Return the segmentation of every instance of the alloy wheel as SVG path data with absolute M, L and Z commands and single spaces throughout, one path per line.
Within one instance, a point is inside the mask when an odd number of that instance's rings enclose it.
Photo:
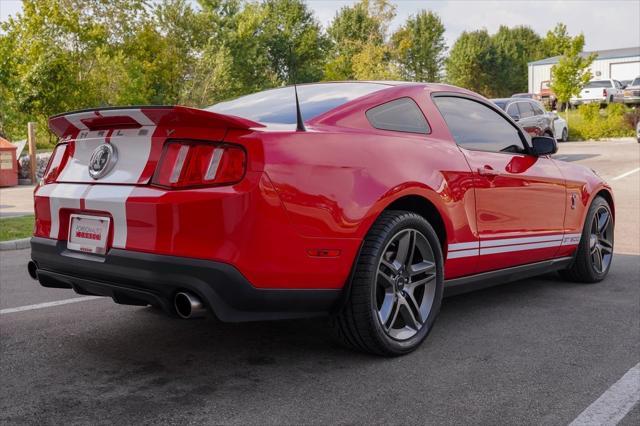
M 436 290 L 436 265 L 434 253 L 427 239 L 421 232 L 414 229 L 404 229 L 393 236 L 385 248 L 378 265 L 375 289 L 375 298 L 378 319 L 384 330 L 389 337 L 401 341 L 409 339 L 418 333 L 426 322 L 434 302 Z
M 589 244 L 589 249 L 592 265 L 595 271 L 599 274 L 605 272 L 608 268 L 612 259 L 613 251 L 613 223 L 610 211 L 606 206 L 600 206 L 593 217 L 590 231 Z

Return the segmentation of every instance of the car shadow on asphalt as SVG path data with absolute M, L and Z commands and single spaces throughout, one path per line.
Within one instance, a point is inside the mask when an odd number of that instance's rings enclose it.
M 612 291 L 622 292 L 624 297 L 637 297 L 638 291 L 628 283 L 621 285 L 615 283 L 637 275 L 638 256 L 617 255 L 611 276 L 603 284 L 591 286 L 565 282 L 555 273 L 498 286 L 445 299 L 434 331 L 424 345 L 411 355 L 391 360 L 351 351 L 336 344 L 330 337 L 326 319 L 317 319 L 226 324 L 210 318 L 186 321 L 169 318 L 156 309 L 117 307 L 121 311 L 115 318 L 111 309 L 96 315 L 88 329 L 76 330 L 64 339 L 64 356 L 74 358 L 74 370 L 82 373 L 81 377 L 68 378 L 70 393 L 75 380 L 90 378 L 93 387 L 102 397 L 124 405 L 133 404 L 137 397 L 147 399 L 149 393 L 153 394 L 154 404 L 194 406 L 216 397 L 248 393 L 255 394 L 257 389 L 288 392 L 288 388 L 323 379 L 370 374 L 390 368 L 401 368 L 415 361 L 451 365 L 474 356 L 463 352 L 470 339 L 482 340 L 485 329 L 478 329 L 478 324 L 486 324 L 495 335 L 502 335 L 502 328 L 513 326 L 509 333 L 517 338 L 530 326 L 521 316 L 535 316 L 545 326 L 553 326 L 562 316 L 561 310 L 574 299 L 590 292 L 593 299 Z M 548 312 L 555 312 L 559 317 L 553 320 L 545 318 Z M 607 290 L 608 280 L 615 287 Z

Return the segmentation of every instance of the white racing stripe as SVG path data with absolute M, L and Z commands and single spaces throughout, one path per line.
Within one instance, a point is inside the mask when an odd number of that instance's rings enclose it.
M 472 250 L 467 250 L 453 251 L 449 252 L 447 258 L 450 259 L 460 258 L 467 257 L 475 256 L 479 255 L 479 249 L 470 249 Z
M 632 170 L 617 176 L 611 179 L 613 181 L 615 181 L 631 175 L 640 171 L 640 167 L 639 167 Z
M 579 415 L 569 426 L 585 426 L 616 425 L 627 415 L 640 400 L 640 363 L 632 368 Z
M 553 235 L 538 237 L 528 237 L 514 238 L 495 240 L 491 240 L 481 241 L 480 246 L 483 247 L 491 247 L 512 245 L 521 244 L 542 242 L 553 241 L 560 241 L 563 239 L 563 235 L 557 234 Z
M 461 243 L 450 244 L 447 258 L 452 259 L 495 254 L 538 249 L 565 246 L 575 245 L 579 244 L 581 237 L 581 233 L 574 233 L 572 234 L 559 234 L 531 237 L 517 237 Z
M 26 311 L 46 308 L 56 306 L 87 301 L 91 300 L 102 299 L 102 297 L 96 296 L 83 296 L 85 297 L 80 297 L 49 302 L 42 303 L 12 308 L 6 308 L 0 310 L 0 314 L 7 314 Z
M 125 248 L 127 239 L 126 201 L 133 191 L 135 187 L 131 185 L 127 186 L 115 186 L 93 185 L 85 196 L 85 205 L 86 209 L 109 212 L 113 218 L 114 226 L 113 242 L 112 246 L 118 248 Z
M 487 248 L 480 248 L 480 255 L 484 255 L 510 252 L 530 250 L 553 247 L 557 247 L 561 245 L 561 239 L 556 241 L 524 244 L 518 245 L 503 246 Z
M 80 201 L 91 186 L 84 184 L 48 184 L 38 188 L 35 196 L 47 197 L 49 198 L 51 222 L 50 238 L 58 239 L 60 224 L 60 209 L 65 208 L 76 209 L 80 209 Z

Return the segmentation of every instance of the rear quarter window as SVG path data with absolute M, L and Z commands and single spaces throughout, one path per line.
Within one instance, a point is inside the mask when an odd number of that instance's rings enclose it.
M 425 117 L 416 103 L 411 98 L 400 98 L 375 107 L 370 109 L 366 113 L 367 119 L 374 128 L 385 130 L 424 134 L 428 134 L 430 129 Z

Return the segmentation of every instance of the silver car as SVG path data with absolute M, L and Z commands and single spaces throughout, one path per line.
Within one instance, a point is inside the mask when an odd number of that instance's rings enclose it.
M 640 77 L 636 77 L 623 91 L 623 102 L 626 104 L 631 104 L 635 105 L 640 104 Z

